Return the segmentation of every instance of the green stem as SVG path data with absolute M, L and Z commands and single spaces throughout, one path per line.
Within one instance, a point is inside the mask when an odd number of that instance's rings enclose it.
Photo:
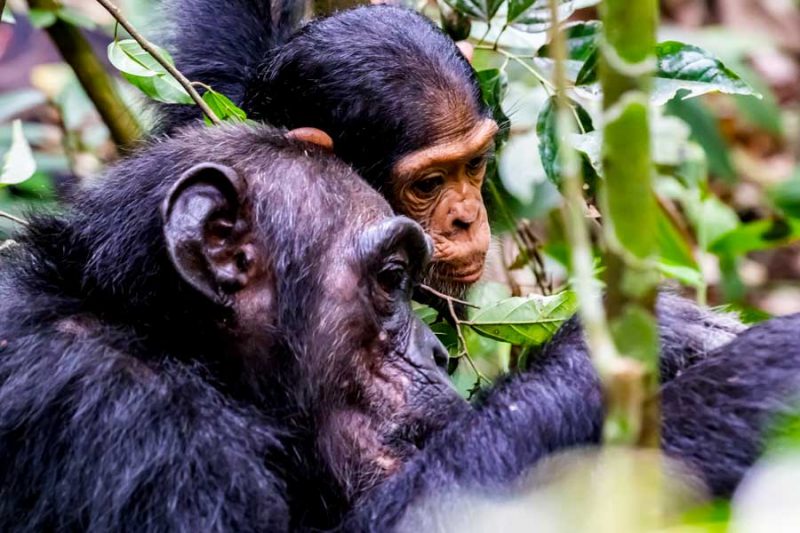
M 657 324 L 654 312 L 659 277 L 654 266 L 658 254 L 657 233 L 657 205 L 652 186 L 654 168 L 652 163 L 649 122 L 649 92 L 656 61 L 653 54 L 658 11 L 658 0 L 605 0 L 601 7 L 605 38 L 601 44 L 600 80 L 603 89 L 604 125 L 602 160 L 604 177 L 599 196 L 604 221 L 606 278 L 607 284 L 606 310 L 614 342 L 618 350 L 627 358 L 629 368 L 639 365 L 640 369 L 624 377 L 609 394 L 605 437 L 612 441 L 658 447 L 660 443 L 660 415 L 658 402 L 649 400 L 657 397 L 659 344 Z
M 580 302 L 579 312 L 594 364 L 606 384 L 618 366 L 619 358 L 608 328 L 600 291 L 594 277 L 594 258 L 586 220 L 586 204 L 582 190 L 582 169 L 576 152 L 565 144 L 559 151 L 562 169 L 562 191 L 565 199 L 562 212 L 571 252 L 571 265 L 574 278 L 574 286 Z M 574 111 L 566 95 L 567 83 L 564 65 L 566 61 L 566 43 L 557 23 L 550 28 L 550 40 L 554 61 L 554 77 L 557 108 L 557 130 L 559 138 L 563 138 L 573 131 L 572 120 L 570 114 Z M 557 1 L 550 0 L 550 7 L 553 20 L 557 20 Z
M 531 65 L 527 64 L 521 57 L 516 55 L 501 48 L 497 48 L 495 51 L 518 63 L 535 77 L 550 94 L 556 87 L 547 78 Z

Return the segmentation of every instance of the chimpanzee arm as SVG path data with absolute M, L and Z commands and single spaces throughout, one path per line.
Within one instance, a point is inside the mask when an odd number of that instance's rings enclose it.
M 730 496 L 746 471 L 757 459 L 763 450 L 764 432 L 776 415 L 797 409 L 800 398 L 800 349 L 797 342 L 800 329 L 800 314 L 759 324 L 740 334 L 735 340 L 711 353 L 662 388 L 663 431 L 662 440 L 666 452 L 684 461 L 705 479 L 714 496 Z
M 365 497 L 354 514 L 350 527 L 356 530 L 384 531 L 398 522 L 409 505 L 428 494 L 456 485 L 483 488 L 507 484 L 546 455 L 563 448 L 598 442 L 601 434 L 603 407 L 599 381 L 589 357 L 579 321 L 575 318 L 566 323 L 548 344 L 532 358 L 529 369 L 522 373 L 507 377 L 481 400 L 473 411 L 456 420 L 427 443 L 422 451 L 397 475 Z M 688 300 L 663 293 L 657 303 L 662 349 L 662 374 L 669 379 L 705 358 L 713 348 L 734 338 L 744 327 L 729 317 L 703 310 Z
M 24 334 L 10 336 L 7 327 L 0 335 L 8 342 L 0 356 L 0 531 L 71 531 L 89 528 L 95 531 L 279 531 L 288 529 L 288 515 L 282 483 L 266 468 L 268 459 L 277 449 L 277 439 L 270 427 L 254 412 L 236 405 L 207 383 L 196 369 L 168 360 L 146 364 L 88 338 L 81 340 L 81 322 L 62 321 L 62 327 L 72 334 Z
M 365 496 L 359 503 L 345 530 L 362 531 L 389 531 L 402 517 L 408 506 L 440 490 L 460 486 L 489 489 L 507 484 L 545 455 L 565 447 L 599 442 L 603 416 L 603 409 L 599 382 L 591 362 L 587 355 L 580 328 L 574 320 L 561 328 L 550 344 L 533 360 L 529 371 L 507 377 L 481 400 L 474 410 L 453 421 L 447 428 L 430 439 L 421 451 L 397 474 Z
M 747 328 L 731 314 L 716 312 L 701 307 L 689 300 L 663 291 L 658 298 L 656 307 L 659 323 L 659 332 L 661 345 L 660 360 L 661 383 L 667 383 L 685 370 L 703 359 L 715 349 L 728 343 Z

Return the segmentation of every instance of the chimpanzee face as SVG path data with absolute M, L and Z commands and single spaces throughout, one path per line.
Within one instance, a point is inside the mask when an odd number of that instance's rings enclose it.
M 266 365 L 277 373 L 273 381 L 289 390 L 298 410 L 313 416 L 318 449 L 347 494 L 353 498 L 397 469 L 431 432 L 467 405 L 454 390 L 440 365 L 446 360 L 446 352 L 431 331 L 415 316 L 410 305 L 410 293 L 433 253 L 433 246 L 417 222 L 392 214 L 386 201 L 342 164 L 332 162 L 322 169 L 312 163 L 335 158 L 315 151 L 314 156 L 292 162 L 290 168 L 263 168 L 244 179 L 240 170 L 214 163 L 201 163 L 186 172 L 172 189 L 163 207 L 167 248 L 180 275 L 200 292 L 232 310 L 231 341 L 241 357 L 284 358 L 282 364 Z M 288 345 L 289 355 L 272 348 Z
M 449 292 L 459 292 L 459 286 L 468 286 L 480 278 L 490 243 L 490 228 L 481 192 L 488 162 L 492 154 L 493 139 L 498 127 L 491 118 L 470 117 L 469 110 L 460 110 L 464 116 L 460 121 L 460 130 L 454 123 L 444 127 L 438 123 L 434 130 L 441 130 L 441 134 L 433 138 L 430 145 L 403 156 L 392 169 L 392 198 L 399 211 L 424 224 L 435 245 L 434 261 L 428 275 L 433 285 L 441 286 L 453 285 Z
M 357 230 L 332 255 L 346 258 L 338 268 L 332 268 L 325 277 L 326 292 L 334 301 L 321 305 L 322 309 L 336 308 L 340 316 L 315 321 L 320 327 L 315 345 L 327 349 L 319 354 L 326 362 L 315 367 L 328 386 L 321 399 L 326 407 L 322 414 L 320 448 L 348 495 L 356 496 L 399 468 L 404 460 L 417 451 L 430 433 L 440 428 L 457 411 L 468 405 L 457 395 L 443 369 L 447 354 L 430 329 L 415 316 L 410 305 L 411 291 L 432 255 L 432 244 L 418 224 L 403 216 L 377 217 Z

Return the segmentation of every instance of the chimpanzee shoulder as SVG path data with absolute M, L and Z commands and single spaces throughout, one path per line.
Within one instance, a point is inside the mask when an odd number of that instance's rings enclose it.
M 100 315 L 81 312 L 81 302 L 64 294 L 60 297 L 30 290 L 23 283 L 16 290 L 4 289 L 0 317 L 0 455 L 0 529 L 7 531 L 79 530 L 226 531 L 285 530 L 288 518 L 283 483 L 269 468 L 281 451 L 280 432 L 265 416 L 214 387 L 202 365 L 180 362 L 166 353 L 149 353 L 147 358 L 126 351 L 142 346 L 136 331 L 107 323 Z M 21 245 L 17 247 L 23 261 L 32 257 Z M 61 280 L 50 280 L 51 287 Z
M 686 369 L 662 389 L 663 439 L 665 451 L 685 461 L 701 473 L 715 495 L 730 496 L 749 467 L 764 451 L 765 433 L 781 414 L 796 412 L 800 398 L 800 351 L 797 344 L 797 333 L 800 326 L 800 314 L 772 319 L 754 326 L 739 334 L 737 338 L 711 352 L 701 361 Z

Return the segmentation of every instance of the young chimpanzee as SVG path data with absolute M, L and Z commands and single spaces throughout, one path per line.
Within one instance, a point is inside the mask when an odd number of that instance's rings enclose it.
M 188 129 L 172 140 L 159 141 L 112 169 L 92 187 L 79 194 L 68 214 L 36 218 L 0 256 L 0 530 L 278 531 L 342 526 L 349 531 L 389 531 L 420 498 L 457 486 L 494 490 L 506 486 L 545 455 L 566 447 L 598 442 L 603 411 L 599 384 L 575 321 L 564 327 L 525 372 L 506 378 L 473 407 L 458 397 L 435 362 L 443 348 L 410 309 L 409 294 L 433 248 L 418 224 L 396 215 L 375 191 L 329 154 L 264 128 L 237 127 Z M 670 453 L 689 460 L 719 493 L 729 492 L 759 452 L 759 428 L 796 391 L 800 354 L 790 341 L 790 321 L 752 331 L 674 378 L 664 389 L 664 444 Z
M 481 189 L 498 127 L 483 99 L 473 70 L 452 40 L 421 15 L 398 7 L 375 6 L 340 12 L 328 18 L 312 21 L 292 35 L 306 3 L 299 0 L 238 0 L 226 2 L 203 0 L 168 0 L 172 30 L 169 46 L 178 66 L 191 79 L 201 81 L 228 95 L 247 112 L 250 118 L 295 130 L 294 135 L 324 144 L 332 142 L 333 151 L 348 163 L 387 198 L 395 211 L 419 222 L 434 240 L 435 251 L 427 282 L 445 291 L 458 293 L 481 277 L 491 237 Z M 195 107 L 173 105 L 164 107 L 163 128 L 170 130 L 201 117 Z

